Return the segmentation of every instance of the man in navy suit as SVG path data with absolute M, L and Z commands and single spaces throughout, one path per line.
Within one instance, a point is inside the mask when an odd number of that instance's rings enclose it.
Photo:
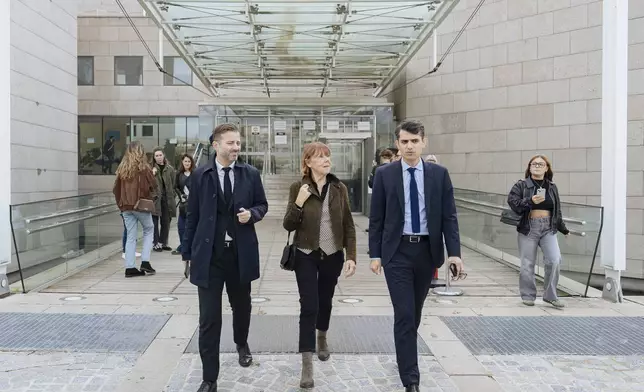
M 433 276 L 433 271 L 444 264 L 443 236 L 448 254 L 448 262 L 456 267 L 458 276 L 465 270 L 461 259 L 459 231 L 452 184 L 448 172 L 444 167 L 431 163 L 423 162 L 420 158 L 425 146 L 425 133 L 423 124 L 416 121 L 405 121 L 395 129 L 396 143 L 402 159 L 380 167 L 376 171 L 374 178 L 369 223 L 369 251 L 372 271 L 379 275 L 384 267 L 385 276 L 394 310 L 394 332 L 397 360 L 400 378 L 407 392 L 419 391 L 419 374 L 417 354 L 417 331 L 421 321 L 422 310 Z
M 258 241 L 254 225 L 263 219 L 268 209 L 266 197 L 258 170 L 246 164 L 236 162 L 241 145 L 239 129 L 233 124 L 221 124 L 214 129 L 212 143 L 217 155 L 209 163 L 196 169 L 191 176 L 191 191 L 187 209 L 185 234 L 182 246 L 182 259 L 190 264 L 190 281 L 198 287 L 199 308 L 199 349 L 203 367 L 203 381 L 197 392 L 217 392 L 217 380 L 219 372 L 219 350 L 222 319 L 222 292 L 225 284 L 233 314 L 233 332 L 241 366 L 248 367 L 252 362 L 252 356 L 247 343 L 251 311 L 251 282 L 259 278 L 260 271 Z

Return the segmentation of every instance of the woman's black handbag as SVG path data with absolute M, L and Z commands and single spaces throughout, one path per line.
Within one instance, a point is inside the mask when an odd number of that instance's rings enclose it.
M 501 214 L 501 217 L 500 221 L 505 224 L 512 225 L 510 226 L 518 227 L 520 223 L 522 216 L 518 214 L 511 209 L 504 209 Z
M 287 243 L 283 250 L 282 257 L 280 261 L 280 265 L 283 270 L 291 271 L 295 271 L 296 259 L 296 255 L 297 249 L 295 244 L 290 242 L 290 237 L 291 233 L 289 230 L 288 236 Z

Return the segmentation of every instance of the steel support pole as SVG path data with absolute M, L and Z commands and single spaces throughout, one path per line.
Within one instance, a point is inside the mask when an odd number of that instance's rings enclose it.
M 605 269 L 605 280 L 603 290 L 603 298 L 615 302 L 622 302 L 621 273 L 626 267 L 626 206 L 627 184 L 627 140 L 628 74 L 628 0 L 604 0 L 603 4 L 602 99 L 602 143 L 601 202 L 605 209 L 603 233 L 601 239 L 601 263 Z

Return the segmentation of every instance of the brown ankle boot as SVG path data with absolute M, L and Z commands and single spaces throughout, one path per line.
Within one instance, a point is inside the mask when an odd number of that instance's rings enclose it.
M 308 352 L 302 352 L 302 366 L 301 375 L 300 388 L 307 389 L 314 387 L 313 372 L 313 367 L 312 354 L 314 353 Z
M 326 337 L 326 331 L 318 331 L 317 342 L 317 353 L 319 360 L 323 361 L 327 361 L 330 357 L 330 354 Z

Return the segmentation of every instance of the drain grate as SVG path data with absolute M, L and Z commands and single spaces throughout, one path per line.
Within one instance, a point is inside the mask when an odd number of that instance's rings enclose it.
M 149 345 L 170 317 L 169 315 L 127 315 L 97 314 L 87 315 L 83 314 L 11 313 L 0 313 L 0 351 L 50 350 L 94 352 L 143 352 Z
M 440 317 L 446 324 L 474 355 L 495 355 L 506 354 L 529 355 L 644 355 L 644 317 L 585 317 L 545 316 L 543 317 Z
M 393 331 L 393 317 L 387 316 L 333 316 L 328 334 L 330 348 L 334 353 L 343 354 L 395 354 L 395 349 Z M 249 338 L 249 345 L 253 353 L 269 353 L 274 354 L 298 352 L 299 316 L 275 315 L 252 315 Z M 232 335 L 232 316 L 224 314 L 223 319 L 220 352 L 225 353 L 236 353 L 236 349 Z M 198 329 L 186 349 L 186 353 L 198 353 Z M 418 354 L 423 355 L 431 355 L 429 348 L 419 335 L 418 337 Z

